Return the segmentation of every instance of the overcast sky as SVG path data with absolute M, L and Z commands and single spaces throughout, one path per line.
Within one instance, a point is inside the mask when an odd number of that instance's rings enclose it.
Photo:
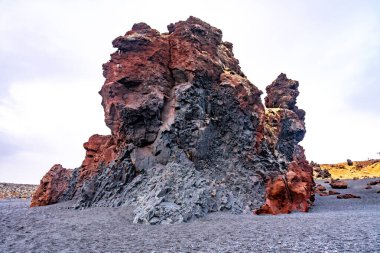
M 106 134 L 110 132 L 105 126 L 101 98 L 98 93 L 104 81 L 101 65 L 110 59 L 109 54 L 113 52 L 111 41 L 131 28 L 134 23 L 143 21 L 162 32 L 166 32 L 169 23 L 187 19 L 191 14 L 223 30 L 223 39 L 234 43 L 234 52 L 250 81 L 263 90 L 282 72 L 300 82 L 299 107 L 305 109 L 307 133 L 303 143 L 308 159 L 323 163 L 339 162 L 349 158 L 356 160 L 375 158 L 380 149 L 380 1 L 349 0 L 289 1 L 194 1 L 109 1 L 90 1 L 68 0 L 62 1 L 0 0 L 0 182 L 37 183 L 53 164 L 59 163 L 68 169 L 80 166 L 85 154 L 82 144 L 94 133 Z

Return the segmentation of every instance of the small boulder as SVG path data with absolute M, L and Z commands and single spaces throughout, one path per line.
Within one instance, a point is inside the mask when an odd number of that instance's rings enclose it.
M 330 182 L 330 186 L 334 189 L 347 189 L 348 185 L 347 182 L 339 180 L 333 180 Z
M 367 189 L 371 189 L 373 188 L 369 185 L 368 185 L 364 188 Z
M 352 160 L 348 159 L 347 160 L 347 164 L 348 166 L 352 166 L 353 164 Z
M 380 180 L 374 180 L 376 181 L 371 181 L 367 183 L 368 186 L 373 185 L 375 185 L 380 184 Z
M 338 195 L 341 193 L 331 190 L 327 193 L 330 195 Z
M 321 185 L 317 185 L 316 190 L 319 191 L 326 191 L 326 187 L 325 187 Z
M 362 197 L 352 194 L 340 194 L 342 195 L 338 195 L 337 198 L 340 199 L 347 199 L 356 198 L 360 198 Z

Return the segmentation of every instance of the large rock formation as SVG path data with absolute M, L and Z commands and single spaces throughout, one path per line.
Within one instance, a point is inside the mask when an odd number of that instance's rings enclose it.
M 60 200 L 77 199 L 76 208 L 95 206 L 135 206 L 135 222 L 150 224 L 184 222 L 214 211 L 229 211 L 235 213 L 250 212 L 256 209 L 258 213 L 287 213 L 293 210 L 307 211 L 313 200 L 313 190 L 312 169 L 298 144 L 305 135 L 304 111 L 297 108 L 298 82 L 289 79 L 283 73 L 267 89 L 266 110 L 260 98 L 262 92 L 246 78 L 233 55 L 231 43 L 222 41 L 222 32 L 197 18 L 191 17 L 187 20 L 168 25 L 169 33 L 160 33 L 144 23 L 135 24 L 130 31 L 114 40 L 112 45 L 118 49 L 111 56 L 111 60 L 103 65 L 105 81 L 100 93 L 105 114 L 105 123 L 111 130 L 111 136 L 93 136 L 85 145 L 86 157 L 81 167 L 74 170 L 66 190 L 61 196 Z

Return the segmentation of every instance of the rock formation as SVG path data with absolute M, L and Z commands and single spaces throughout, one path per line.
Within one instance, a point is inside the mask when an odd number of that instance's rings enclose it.
M 161 33 L 144 23 L 135 24 L 130 31 L 114 40 L 112 44 L 117 50 L 103 66 L 105 81 L 100 91 L 106 124 L 111 130 L 111 136 L 92 136 L 85 145 L 86 157 L 80 168 L 75 169 L 60 200 L 77 199 L 76 208 L 96 206 L 135 206 L 135 222 L 152 224 L 185 222 L 214 211 L 229 211 L 235 213 L 250 212 L 257 209 L 257 213 L 288 213 L 294 210 L 307 211 L 313 200 L 313 189 L 312 168 L 306 160 L 302 147 L 298 145 L 305 135 L 304 112 L 295 105 L 298 94 L 298 82 L 287 78 L 285 74 L 281 74 L 267 89 L 266 109 L 260 98 L 262 92 L 246 78 L 233 55 L 231 43 L 222 41 L 222 31 L 196 18 L 192 17 L 168 26 L 169 33 Z M 39 202 L 40 206 L 53 202 Z M 61 180 L 54 177 L 52 181 Z
M 52 204 L 57 203 L 62 197 L 64 193 L 68 188 L 69 181 L 72 173 L 72 171 L 64 168 L 59 164 L 56 164 L 47 172 L 45 176 L 41 179 L 40 184 L 36 191 L 33 195 L 31 202 L 31 207 L 36 206 L 40 206 Z

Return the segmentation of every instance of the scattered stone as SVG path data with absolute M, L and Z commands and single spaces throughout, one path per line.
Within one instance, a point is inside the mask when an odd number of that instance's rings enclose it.
M 360 196 L 352 194 L 341 194 L 343 195 L 338 195 L 337 198 L 340 199 L 344 199 L 357 198 L 361 198 Z
M 326 191 L 326 187 L 325 187 L 321 185 L 317 185 L 316 188 L 316 190 L 321 191 Z
M 375 185 L 380 184 L 380 180 L 374 180 L 376 181 L 371 181 L 366 184 L 368 185 Z
M 367 189 L 371 189 L 373 188 L 369 185 L 368 185 L 364 188 Z
M 348 159 L 347 160 L 347 164 L 348 166 L 352 166 L 353 164 L 352 160 Z
M 0 184 L 0 200 L 3 199 L 27 199 L 32 197 L 38 186 L 37 185 L 25 184 L 2 183 L 1 183 Z
M 348 185 L 347 182 L 340 180 L 333 180 L 330 182 L 330 186 L 334 189 L 347 189 Z
M 331 190 L 329 190 L 328 193 L 330 195 L 338 195 L 341 193 Z

